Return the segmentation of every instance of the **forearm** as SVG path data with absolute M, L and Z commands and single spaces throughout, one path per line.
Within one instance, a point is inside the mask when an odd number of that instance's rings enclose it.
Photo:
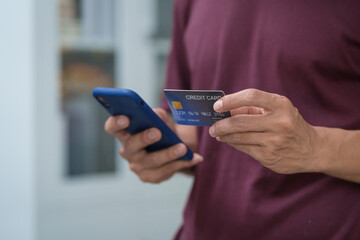
M 360 131 L 351 130 L 345 130 L 336 128 L 314 127 L 318 133 L 319 137 L 319 145 L 318 157 L 317 159 L 319 163 L 318 165 L 320 172 L 342 179 L 358 183 L 360 183 Z

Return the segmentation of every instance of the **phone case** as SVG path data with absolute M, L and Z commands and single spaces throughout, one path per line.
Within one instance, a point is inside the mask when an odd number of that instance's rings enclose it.
M 157 128 L 162 132 L 162 136 L 161 140 L 145 148 L 148 152 L 152 152 L 160 150 L 182 142 L 177 136 L 157 115 L 145 102 L 137 93 L 129 89 L 113 88 L 95 88 L 93 91 L 93 95 L 98 102 L 113 116 L 120 115 L 126 115 L 130 120 L 130 124 L 127 129 L 132 135 L 153 127 Z M 192 152 L 187 146 L 187 153 L 178 160 L 190 160 L 194 157 Z M 106 103 L 99 100 L 99 97 L 106 101 Z

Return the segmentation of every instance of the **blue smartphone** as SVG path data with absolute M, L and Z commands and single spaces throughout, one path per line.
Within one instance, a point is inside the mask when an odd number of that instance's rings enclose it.
M 157 142 L 150 145 L 145 149 L 149 152 L 152 152 L 167 148 L 171 146 L 182 142 L 178 137 L 166 124 L 145 102 L 137 93 L 129 89 L 113 88 L 95 88 L 93 91 L 93 95 L 98 102 L 113 116 L 120 115 L 126 115 L 130 120 L 130 124 L 127 129 L 132 135 L 153 127 L 158 128 L 162 133 L 162 138 Z M 187 153 L 178 160 L 190 160 L 193 158 L 193 154 L 187 145 Z

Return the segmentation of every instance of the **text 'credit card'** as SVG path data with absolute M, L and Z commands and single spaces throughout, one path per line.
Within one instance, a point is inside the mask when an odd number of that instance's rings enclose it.
M 219 99 L 225 95 L 223 91 L 219 90 L 179 90 L 165 89 L 164 92 L 176 123 L 185 125 L 202 126 L 211 126 L 216 122 L 220 120 L 231 116 L 230 112 L 218 113 L 213 110 L 213 104 Z

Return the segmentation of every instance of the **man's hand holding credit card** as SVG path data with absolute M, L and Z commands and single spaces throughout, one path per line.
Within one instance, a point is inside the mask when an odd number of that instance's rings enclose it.
M 213 106 L 216 101 L 221 98 L 225 95 L 223 91 L 219 90 L 181 90 L 165 89 L 164 92 L 169 105 L 173 116 L 177 124 L 197 126 L 211 126 L 216 122 L 231 116 L 231 112 L 227 112 L 219 113 L 214 111 Z

